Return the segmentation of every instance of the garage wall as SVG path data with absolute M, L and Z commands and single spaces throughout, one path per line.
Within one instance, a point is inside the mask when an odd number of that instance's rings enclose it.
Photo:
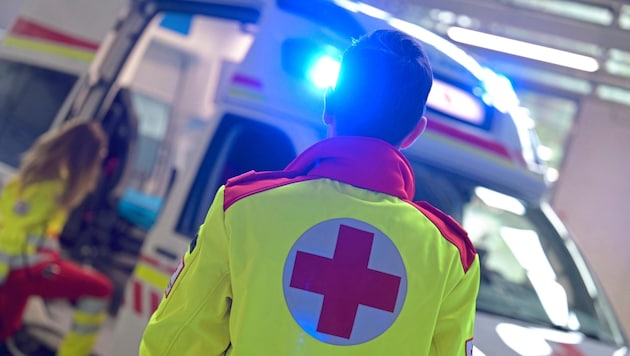
M 602 284 L 628 334 L 630 330 L 630 284 L 628 277 L 630 270 L 630 229 L 628 225 L 630 218 L 630 107 L 603 102 L 592 97 L 583 101 L 567 150 L 567 154 L 553 196 L 552 204 L 574 235 L 580 248 Z

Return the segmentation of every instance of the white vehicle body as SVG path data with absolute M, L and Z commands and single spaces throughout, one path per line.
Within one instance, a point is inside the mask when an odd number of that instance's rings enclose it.
M 476 355 L 625 355 L 627 341 L 601 290 L 566 230 L 545 201 L 546 186 L 535 148 L 537 143 L 534 128 L 505 79 L 485 69 L 454 45 L 420 27 L 399 20 L 359 2 L 290 0 L 175 1 L 133 1 L 100 47 L 91 66 L 58 115 L 58 121 L 78 115 L 101 120 L 110 134 L 110 155 L 99 191 L 69 223 L 67 244 L 76 257 L 106 268 L 119 263 L 122 255 L 129 256 L 132 275 L 120 286 L 125 296 L 116 314 L 113 355 L 135 354 L 146 323 L 162 297 L 164 288 L 201 222 L 218 186 L 229 176 L 248 170 L 280 169 L 298 153 L 326 135 L 321 116 L 324 89 L 316 87 L 308 76 L 319 54 L 335 59 L 353 38 L 378 28 L 400 28 L 424 42 L 434 67 L 435 83 L 429 103 L 427 132 L 405 153 L 414 166 L 418 182 L 417 199 L 428 200 L 464 224 L 479 251 L 483 268 L 475 336 Z

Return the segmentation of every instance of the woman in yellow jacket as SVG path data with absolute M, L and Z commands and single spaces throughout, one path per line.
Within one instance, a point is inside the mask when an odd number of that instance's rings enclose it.
M 105 275 L 82 267 L 61 257 L 59 252 L 58 237 L 66 221 L 68 213 L 77 206 L 94 187 L 100 171 L 101 162 L 106 153 L 107 138 L 98 122 L 73 120 L 61 129 L 41 136 L 24 156 L 22 164 L 15 178 L 9 181 L 0 194 L 0 343 L 3 343 L 21 328 L 23 311 L 30 296 L 37 295 L 47 299 L 67 299 L 77 304 L 71 331 L 66 335 L 58 351 L 58 355 L 85 355 L 89 353 L 106 316 L 106 307 L 112 291 L 112 284 Z

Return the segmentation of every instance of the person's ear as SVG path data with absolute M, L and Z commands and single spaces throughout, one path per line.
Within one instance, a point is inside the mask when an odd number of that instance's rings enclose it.
M 403 149 L 407 148 L 413 144 L 421 135 L 424 131 L 427 125 L 427 119 L 424 115 L 421 118 L 414 128 L 401 143 L 400 148 Z
M 325 96 L 324 107 L 323 120 L 325 124 L 330 126 L 334 124 L 334 120 L 336 108 L 336 97 L 335 92 L 333 88 L 329 87 L 326 91 Z

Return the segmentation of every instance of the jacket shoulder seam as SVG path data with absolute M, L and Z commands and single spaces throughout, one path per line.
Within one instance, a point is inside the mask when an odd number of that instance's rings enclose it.
M 461 263 L 465 274 L 469 270 L 475 259 L 477 253 L 474 246 L 467 233 L 461 225 L 450 216 L 428 203 L 429 202 L 409 202 L 413 205 L 424 215 L 428 218 L 439 231 L 443 238 L 455 246 L 458 250 Z

